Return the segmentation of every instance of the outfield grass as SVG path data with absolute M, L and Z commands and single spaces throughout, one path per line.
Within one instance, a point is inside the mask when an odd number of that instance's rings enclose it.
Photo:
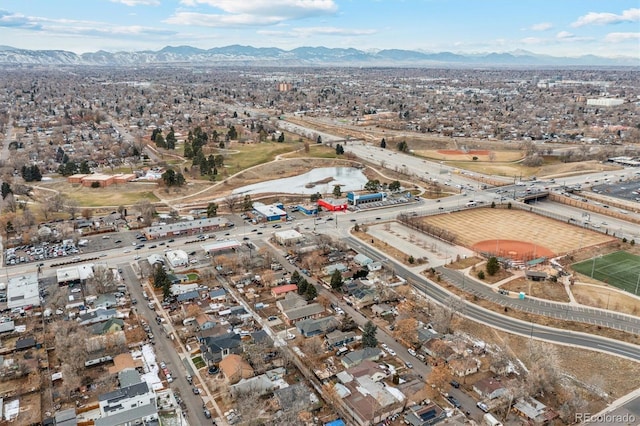
M 593 272 L 593 278 L 611 285 L 631 293 L 635 293 L 640 275 L 640 257 L 624 251 L 619 251 L 606 255 L 590 259 L 573 265 L 574 270 L 584 275 L 591 277 Z

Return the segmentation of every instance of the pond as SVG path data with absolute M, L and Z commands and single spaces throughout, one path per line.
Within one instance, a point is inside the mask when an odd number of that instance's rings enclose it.
M 301 194 L 314 194 L 318 192 L 321 194 L 332 194 L 335 185 L 340 185 L 343 193 L 350 191 L 361 190 L 368 181 L 362 170 L 350 167 L 326 167 L 314 169 L 303 174 L 286 178 L 271 180 L 257 183 L 238 188 L 233 191 L 234 194 L 282 193 Z

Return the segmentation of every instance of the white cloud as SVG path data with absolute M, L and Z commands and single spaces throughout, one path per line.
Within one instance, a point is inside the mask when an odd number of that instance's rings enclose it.
M 192 12 L 183 10 L 176 13 L 163 22 L 170 24 L 210 27 L 265 26 L 279 24 L 287 21 L 331 14 L 337 12 L 337 6 L 333 0 L 241 0 L 181 0 L 182 4 L 188 6 L 206 5 L 216 9 L 213 13 Z
M 159 6 L 160 4 L 160 0 L 109 0 L 112 1 L 110 2 L 123 4 L 127 6 Z
M 304 38 L 321 35 L 330 36 L 362 36 L 371 35 L 377 33 L 377 30 L 371 29 L 350 29 L 331 27 L 303 27 L 301 28 L 296 28 L 286 31 L 261 30 L 256 32 L 262 35 L 295 38 Z
M 589 41 L 593 40 L 593 37 L 583 37 L 577 36 L 569 32 L 565 31 L 561 31 L 556 34 L 556 39 L 560 41 L 566 42 L 570 42 Z
M 615 33 L 610 33 L 605 36 L 604 41 L 610 43 L 619 43 L 631 40 L 640 41 L 640 32 L 613 32 Z
M 528 37 L 520 40 L 520 42 L 524 44 L 531 45 L 539 44 L 545 41 L 544 40 L 544 39 L 536 37 Z
M 640 21 L 640 8 L 632 8 L 624 11 L 619 15 L 612 13 L 602 13 L 590 12 L 587 14 L 578 18 L 575 22 L 570 25 L 573 27 L 579 27 L 587 25 L 602 25 L 635 22 Z
M 534 31 L 545 31 L 553 28 L 553 26 L 552 24 L 547 22 L 542 22 L 544 23 L 538 23 L 531 26 L 530 29 Z
M 264 17 L 272 16 L 287 19 L 299 19 L 314 16 L 332 14 L 337 12 L 338 8 L 334 0 L 225 0 L 181 0 L 182 4 L 188 6 L 206 5 L 224 12 L 231 15 L 252 15 Z

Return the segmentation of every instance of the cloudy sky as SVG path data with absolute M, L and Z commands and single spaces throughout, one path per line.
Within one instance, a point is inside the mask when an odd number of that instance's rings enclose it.
M 188 45 L 205 49 L 236 44 L 288 49 L 303 46 L 350 47 L 365 50 L 396 48 L 430 52 L 449 51 L 461 53 L 506 52 L 522 49 L 537 53 L 566 56 L 589 54 L 611 57 L 620 56 L 640 57 L 640 0 L 188 0 L 1 0 L 0 5 L 0 45 L 29 49 L 61 49 L 79 53 L 101 50 L 111 51 L 158 50 L 165 46 Z

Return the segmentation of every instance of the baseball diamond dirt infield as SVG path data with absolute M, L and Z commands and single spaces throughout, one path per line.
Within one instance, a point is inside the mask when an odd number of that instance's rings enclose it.
M 456 244 L 468 247 L 479 252 L 522 260 L 560 255 L 591 246 L 608 243 L 616 238 L 524 211 L 513 209 L 491 208 L 485 207 L 421 218 L 423 222 L 453 232 L 456 236 Z

